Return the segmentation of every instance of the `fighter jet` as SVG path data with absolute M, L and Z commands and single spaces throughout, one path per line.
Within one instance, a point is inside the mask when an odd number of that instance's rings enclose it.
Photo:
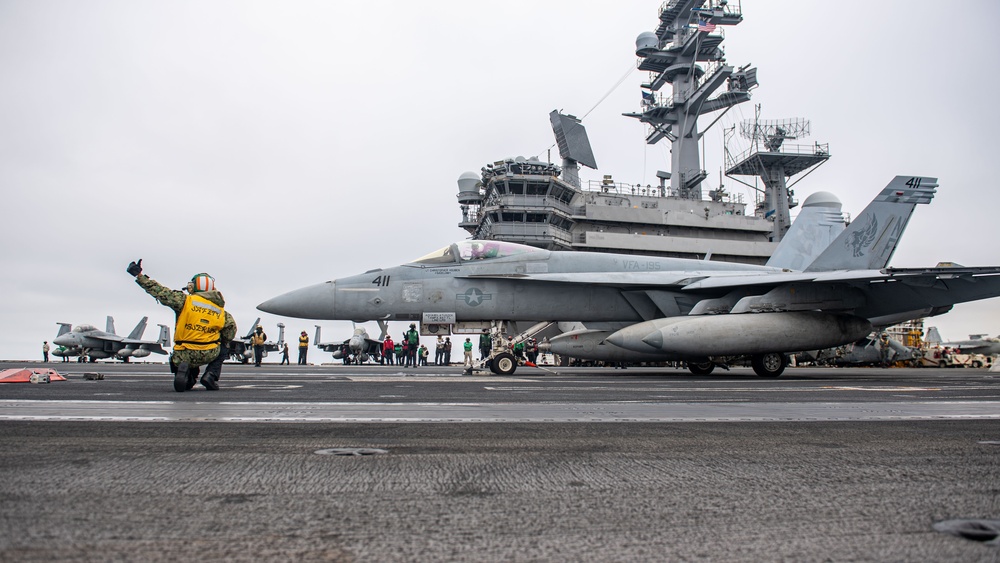
M 942 339 L 936 327 L 929 327 L 927 333 L 926 342 L 935 344 L 942 347 L 948 347 L 954 349 L 958 349 L 964 354 L 980 354 L 988 356 L 992 356 L 1000 354 L 1000 338 L 990 338 L 985 334 L 977 334 L 971 335 L 969 340 L 946 342 L 942 342 Z
M 378 361 L 381 355 L 382 346 L 387 329 L 383 325 L 382 340 L 372 339 L 364 327 L 355 327 L 352 335 L 349 339 L 341 341 L 321 342 L 321 329 L 320 325 L 315 325 L 316 331 L 315 338 L 316 346 L 324 351 L 332 353 L 334 359 L 343 360 L 345 364 L 352 363 L 361 364 L 371 359 Z
M 736 358 L 748 358 L 758 376 L 775 377 L 782 373 L 792 352 L 833 347 L 858 340 L 877 327 L 947 312 L 954 304 L 1000 296 L 1000 267 L 885 268 L 910 214 L 900 210 L 932 198 L 938 185 L 935 178 L 898 176 L 876 197 L 876 210 L 863 220 L 856 220 L 803 270 L 702 260 L 546 250 L 505 242 L 472 240 L 460 241 L 408 263 L 309 286 L 265 301 L 257 308 L 273 314 L 300 318 L 361 321 L 370 319 L 412 321 L 429 318 L 461 328 L 487 321 L 499 326 L 503 321 L 532 321 L 613 323 L 623 326 L 605 339 L 619 348 L 687 362 L 692 372 L 703 374 Z M 492 355 L 490 370 L 503 375 L 513 374 L 517 364 L 511 353 L 500 351 Z
M 796 355 L 796 359 L 800 361 L 807 361 L 839 366 L 880 365 L 885 367 L 896 362 L 910 362 L 916 359 L 920 354 L 919 350 L 907 346 L 883 332 L 877 336 L 869 335 L 853 343 L 844 345 L 839 347 L 801 353 Z
M 249 331 L 244 337 L 235 339 L 229 343 L 228 357 L 232 360 L 245 364 L 249 362 L 253 356 L 253 351 L 250 339 L 255 331 L 260 322 L 259 316 L 252 325 Z M 282 323 L 278 323 L 279 333 L 278 341 L 266 341 L 264 344 L 264 357 L 269 352 L 276 352 L 280 350 L 284 343 L 284 331 L 285 325 Z
M 104 332 L 91 325 L 85 324 L 74 327 L 68 323 L 56 323 L 61 327 L 52 343 L 64 349 L 54 351 L 54 355 L 61 356 L 79 357 L 81 361 L 88 359 L 92 362 L 97 359 L 114 358 L 127 362 L 130 357 L 140 358 L 148 356 L 152 353 L 166 354 L 170 346 L 170 335 L 168 326 L 160 325 L 160 335 L 157 341 L 141 341 L 149 317 L 143 317 L 127 337 L 116 335 L 113 317 L 108 315 Z

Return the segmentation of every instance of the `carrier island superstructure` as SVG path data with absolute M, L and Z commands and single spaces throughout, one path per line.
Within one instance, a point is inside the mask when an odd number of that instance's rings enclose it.
M 764 264 L 789 226 L 789 209 L 796 205 L 787 179 L 816 168 L 830 156 L 826 145 L 800 146 L 783 143 L 808 133 L 808 121 L 746 123 L 740 131 L 753 145 L 739 156 L 726 155 L 726 176 L 759 176 L 759 182 L 745 184 L 758 191 L 750 214 L 740 196 L 729 195 L 722 186 L 703 195 L 702 183 L 710 175 L 701 165 L 699 117 L 716 113 L 707 130 L 730 108 L 750 100 L 752 90 L 757 87 L 756 68 L 729 66 L 722 48 L 725 27 L 738 25 L 743 18 L 739 0 L 669 0 L 660 7 L 657 31 L 640 33 L 635 43 L 639 70 L 648 72 L 649 80 L 641 86 L 641 111 L 623 114 L 647 125 L 646 143 L 670 142 L 671 150 L 670 170 L 657 172 L 658 183 L 644 185 L 620 183 L 609 173 L 596 180 L 581 181 L 580 167 L 599 169 L 583 125 L 576 117 L 552 111 L 550 119 L 562 161 L 560 165 L 533 158 L 507 158 L 485 165 L 480 173 L 466 172 L 459 179 L 458 201 L 462 211 L 461 226 L 475 238 L 517 242 L 548 249 L 627 253 L 713 259 L 756 264 Z

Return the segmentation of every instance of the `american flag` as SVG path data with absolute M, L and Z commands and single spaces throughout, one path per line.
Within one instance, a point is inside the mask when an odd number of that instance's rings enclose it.
M 699 19 L 698 28 L 697 26 L 698 31 L 713 32 L 716 28 L 716 24 L 712 24 L 709 20 Z

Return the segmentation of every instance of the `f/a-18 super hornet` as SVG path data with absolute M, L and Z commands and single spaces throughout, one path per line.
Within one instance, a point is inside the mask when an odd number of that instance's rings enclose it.
M 711 261 L 629 255 L 549 251 L 512 243 L 472 240 L 457 242 L 406 264 L 305 287 L 268 300 L 257 308 L 281 316 L 336 320 L 419 320 L 430 317 L 438 324 L 468 325 L 506 321 L 608 323 L 623 327 L 608 334 L 606 341 L 623 349 L 688 362 L 691 372 L 706 373 L 737 358 L 749 358 L 757 375 L 774 378 L 782 373 L 792 352 L 833 347 L 858 340 L 877 327 L 947 312 L 954 304 L 1000 296 L 1000 267 L 885 268 L 908 218 L 896 204 L 928 202 L 938 185 L 933 177 L 897 177 L 876 197 L 876 210 L 863 220 L 856 220 L 802 270 Z M 511 354 L 496 347 L 490 365 L 495 374 L 513 374 L 517 363 Z
M 59 347 L 53 354 L 57 356 L 79 357 L 80 361 L 110 358 L 116 358 L 127 362 L 131 357 L 140 358 L 148 356 L 153 353 L 166 355 L 170 345 L 170 333 L 167 325 L 158 325 L 161 330 L 157 341 L 145 341 L 141 339 L 147 325 L 148 317 L 143 317 L 127 337 L 116 335 L 113 317 L 107 316 L 105 332 L 87 323 L 73 327 L 70 323 L 56 323 L 61 327 L 52 343 Z
M 379 322 L 382 330 L 381 340 L 372 339 L 365 328 L 355 326 L 351 336 L 348 340 L 325 342 L 321 342 L 321 327 L 316 324 L 315 342 L 317 347 L 327 352 L 331 352 L 334 359 L 343 360 L 345 364 L 352 363 L 360 364 L 372 359 L 379 362 L 383 342 L 387 333 L 387 324 Z
M 1000 338 L 991 338 L 984 334 L 970 335 L 970 339 L 958 341 L 944 342 L 936 326 L 927 328 L 927 335 L 924 341 L 930 344 L 934 344 L 938 346 L 957 349 L 966 354 L 979 354 L 991 356 L 1000 354 Z

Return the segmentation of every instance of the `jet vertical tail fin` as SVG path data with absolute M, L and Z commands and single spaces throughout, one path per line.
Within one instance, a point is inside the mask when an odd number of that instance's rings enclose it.
M 801 271 L 808 266 L 828 248 L 831 243 L 845 230 L 846 226 L 841 203 L 836 196 L 827 192 L 817 192 L 806 198 L 798 215 L 766 264 L 772 267 Z
M 114 320 L 112 316 L 107 316 L 106 323 L 106 332 L 110 334 L 116 334 L 114 324 Z
M 72 330 L 72 324 L 68 323 L 57 323 L 60 327 L 57 333 L 57 337 L 67 333 Z
M 845 230 L 807 267 L 804 271 L 826 271 L 856 269 L 863 270 L 875 270 L 885 268 L 895 251 L 901 236 L 917 204 L 930 203 L 938 187 L 937 178 L 896 176 Z
M 315 336 L 314 345 L 318 345 L 321 341 L 320 337 L 321 333 L 321 329 L 320 325 L 315 325 L 316 331 Z
M 160 330 L 159 337 L 157 341 L 160 346 L 165 350 L 169 350 L 170 346 L 170 331 L 168 326 L 159 324 Z
M 251 326 L 250 329 L 244 338 L 245 339 L 250 339 L 254 334 L 256 328 L 259 324 L 261 319 L 258 317 Z
M 148 317 L 143 317 L 136 326 L 127 337 L 128 339 L 139 340 L 141 339 L 143 335 L 147 325 Z
M 943 340 L 939 333 L 937 327 L 929 327 L 926 332 L 926 335 L 923 341 L 927 343 L 938 344 L 942 344 Z

